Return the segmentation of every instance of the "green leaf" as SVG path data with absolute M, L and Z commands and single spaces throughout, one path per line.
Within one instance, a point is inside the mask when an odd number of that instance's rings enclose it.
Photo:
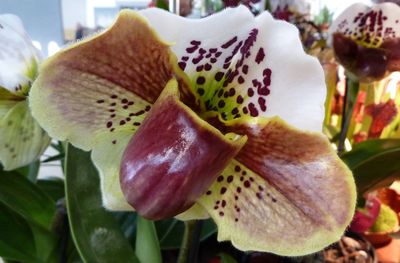
M 137 216 L 137 227 L 136 248 L 136 252 L 140 262 L 146 263 L 147 262 L 156 263 L 160 263 L 162 262 L 160 246 L 159 243 L 156 230 L 153 221 L 146 220 L 140 216 Z
M 30 181 L 35 182 L 37 178 L 40 166 L 40 161 L 35 161 L 30 164 L 26 166 L 20 168 L 16 170 L 16 171 L 29 179 Z
M 155 223 L 158 235 L 160 239 L 160 245 L 162 249 L 176 249 L 181 247 L 185 227 L 183 222 L 176 219 L 168 219 L 166 220 L 158 221 Z M 217 228 L 214 222 L 210 219 L 204 221 L 202 227 L 201 231 L 200 242 L 206 239 L 216 232 Z
M 36 184 L 39 188 L 56 202 L 65 196 L 64 187 L 64 181 L 61 179 L 57 177 L 48 177 L 50 178 L 43 179 L 39 179 L 36 183 Z
M 169 11 L 169 7 L 166 1 L 162 0 L 156 0 L 156 7 L 162 9 L 163 9 L 167 11 Z
M 134 212 L 114 212 L 114 215 L 118 222 L 125 236 L 129 241 L 131 244 L 135 243 L 136 235 L 137 218 L 137 214 Z
M 98 174 L 96 169 L 93 165 L 89 154 L 69 145 L 67 150 L 66 165 L 66 195 L 67 207 L 70 225 L 75 244 L 83 260 L 87 262 L 95 262 L 99 263 L 106 262 L 139 262 L 134 253 L 132 248 L 125 237 L 112 214 L 104 209 L 102 205 Z
M 19 261 L 26 262 L 38 262 L 35 249 L 34 240 L 31 230 L 27 222 L 20 216 L 11 210 L 7 207 L 0 203 L 0 256 L 6 259 Z
M 0 174 L 0 201 L 19 214 L 28 220 L 35 222 L 48 230 L 51 225 L 55 212 L 55 203 L 51 198 L 41 191 L 42 190 L 23 176 L 15 172 L 10 172 L 2 171 Z
M 221 261 L 219 262 L 222 263 L 237 263 L 237 262 L 234 258 L 229 255 L 225 253 L 221 253 L 217 255 L 219 256 Z
M 341 157 L 353 172 L 359 194 L 361 195 L 366 192 L 390 183 L 394 180 L 400 178 L 400 162 L 396 161 L 400 159 L 400 139 L 381 139 L 379 140 L 370 140 L 357 144 L 352 150 Z

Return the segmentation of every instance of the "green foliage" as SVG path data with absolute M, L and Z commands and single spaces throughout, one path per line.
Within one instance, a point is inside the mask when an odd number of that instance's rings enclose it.
M 90 154 L 69 145 L 67 152 L 65 177 L 66 175 L 66 196 L 69 220 L 71 229 L 76 246 L 82 258 L 87 262 L 115 262 L 116 258 L 120 262 L 139 262 L 132 248 L 123 234 L 114 216 L 102 207 L 101 196 L 97 171 L 91 161 Z
M 334 12 L 330 12 L 330 11 L 325 5 L 324 8 L 321 9 L 319 13 L 315 18 L 315 23 L 320 25 L 323 24 L 330 24 L 332 23 L 333 13 Z
M 346 153 L 341 157 L 353 172 L 357 187 L 360 197 L 363 193 L 384 185 L 389 184 L 394 180 L 400 178 L 400 162 L 396 161 L 400 159 L 400 139 L 380 139 L 378 140 L 370 140 L 357 144 L 351 151 Z
M 158 263 L 162 262 L 161 252 L 156 230 L 153 222 L 145 219 L 140 216 L 137 216 L 137 227 L 136 248 L 136 252 L 140 262 Z

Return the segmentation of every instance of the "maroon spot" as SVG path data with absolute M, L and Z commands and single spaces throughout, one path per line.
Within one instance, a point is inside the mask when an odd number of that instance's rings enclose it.
M 237 187 L 236 191 L 239 193 L 241 193 L 241 187 Z
M 151 106 L 149 104 L 147 107 L 146 105 L 145 111 L 149 111 L 151 108 Z
M 102 100 L 97 100 L 97 103 L 101 104 L 99 103 L 104 103 L 106 101 Z
M 260 88 L 258 88 L 258 94 L 261 95 L 265 95 L 263 96 L 269 95 L 270 92 L 268 88 L 264 87 Z
M 201 41 L 193 40 L 190 42 L 190 44 L 195 45 L 200 45 L 201 43 Z
M 220 194 L 222 195 L 223 194 L 227 191 L 227 188 L 226 187 L 222 187 L 220 190 Z
M 210 53 L 214 53 L 217 52 L 218 49 L 216 48 L 210 48 L 209 51 Z
M 133 125 L 136 126 L 140 126 L 140 122 L 134 122 Z
M 114 103 L 111 103 L 110 106 L 116 106 L 116 105 L 115 101 Z
M 237 212 L 240 212 L 240 208 L 238 206 L 236 209 Z
M 256 194 L 257 198 L 262 199 L 262 197 L 261 193 L 257 192 Z
M 238 200 L 238 196 L 236 195 L 234 196 L 235 200 Z
M 120 101 L 124 104 L 128 103 L 128 100 L 125 98 Z
M 216 76 L 214 77 L 216 81 L 219 81 L 223 78 L 224 74 L 223 72 L 218 72 L 214 75 Z
M 212 63 L 216 63 L 217 62 L 217 58 L 211 58 L 210 61 Z
M 243 109 L 243 113 L 246 114 L 248 113 L 248 111 L 247 107 L 244 107 Z
M 231 175 L 227 177 L 227 182 L 230 183 L 233 181 L 233 176 Z
M 109 112 L 115 112 L 115 110 L 113 109 L 109 109 Z
M 250 185 L 250 181 L 246 180 L 247 181 L 244 181 L 243 185 L 245 186 L 243 187 L 249 188 L 251 184 Z
M 202 65 L 200 65 L 196 67 L 196 71 L 199 72 L 201 72 L 203 70 L 204 66 Z
M 111 127 L 113 123 L 110 121 L 108 123 L 107 121 L 106 127 L 109 128 Z
M 238 222 L 238 218 L 235 218 L 235 222 Z
M 202 48 L 200 48 L 199 51 L 200 55 L 201 53 L 202 55 L 206 53 L 206 50 Z
M 111 127 L 110 132 L 113 132 L 115 129 L 116 128 L 112 128 Z
M 243 97 L 240 95 L 239 95 L 236 100 L 238 102 L 236 103 L 242 104 L 244 101 Z
M 214 206 L 214 210 L 217 210 L 218 208 L 218 206 Z
M 221 56 L 222 54 L 222 52 L 220 51 L 216 53 L 215 54 L 216 59 L 217 58 Z
M 118 96 L 116 95 L 111 95 L 111 98 L 114 99 L 118 98 Z
M 112 144 L 116 144 L 116 140 L 114 140 L 113 139 Z
M 121 120 L 119 124 L 121 125 L 121 126 L 126 124 L 127 123 L 123 120 Z
M 262 191 L 265 189 L 261 186 L 258 186 L 258 188 L 261 192 Z
M 272 202 L 274 202 L 274 203 L 278 201 L 276 199 L 272 197 Z
M 234 110 L 233 108 L 231 112 L 233 115 L 238 114 L 239 111 L 238 108 L 234 108 Z
M 248 173 L 246 171 L 242 171 L 242 175 L 244 176 Z
M 237 41 L 237 36 L 234 37 L 222 45 L 221 47 L 225 49 L 229 48 L 229 47 Z
M 209 58 L 213 55 L 209 53 L 209 54 L 206 55 L 206 58 Z
M 181 59 L 181 60 L 186 61 L 188 61 L 189 57 L 187 56 L 183 56 Z
M 128 102 L 128 105 L 133 105 L 134 103 L 135 102 L 132 101 Z
M 263 76 L 268 77 L 270 77 L 272 72 L 271 69 L 267 68 L 263 70 Z
M 243 84 L 245 81 L 245 79 L 241 76 L 239 76 L 238 81 L 239 84 Z
M 241 170 L 240 166 L 236 165 L 235 168 L 235 172 L 240 172 Z
M 186 66 L 186 63 L 184 62 L 179 62 L 178 65 L 181 69 L 181 70 L 185 70 Z
M 201 76 L 199 76 L 196 81 L 196 83 L 200 85 L 204 84 L 206 80 L 205 77 Z
M 206 193 L 206 195 L 211 195 L 212 191 L 208 190 Z
M 220 201 L 218 199 L 215 203 L 217 204 L 215 205 L 219 205 L 220 203 Z
M 221 174 L 219 177 L 218 175 L 217 182 L 221 182 L 225 179 L 224 178 Z
M 253 103 L 249 103 L 248 107 L 249 105 L 250 115 L 253 117 L 257 117 L 258 115 L 259 114 L 257 109 L 256 109 L 254 104 Z
M 222 200 L 221 206 L 224 207 L 226 206 L 226 201 L 224 200 Z
M 129 107 L 128 105 L 125 105 L 121 108 L 126 109 L 130 108 Z
M 200 96 L 204 95 L 205 91 L 203 88 L 199 88 L 197 91 Z
M 205 57 L 203 55 L 199 55 L 198 57 L 192 59 L 193 64 L 197 64 Z
M 114 118 L 116 115 L 117 114 L 112 114 L 111 113 L 110 118 Z
M 252 97 L 254 95 L 254 91 L 253 88 L 248 88 L 247 93 L 249 97 Z
M 236 91 L 234 88 L 230 88 L 229 91 L 229 96 L 232 97 L 235 95 Z
M 206 71 L 210 71 L 212 68 L 212 66 L 210 64 L 206 63 L 204 67 Z
M 223 91 L 221 88 L 218 92 L 218 97 L 221 97 L 223 95 Z
M 225 106 L 225 102 L 222 100 L 221 99 L 218 103 L 218 107 L 221 108 L 223 108 Z
M 243 73 L 246 74 L 248 73 L 248 67 L 249 69 L 248 65 L 243 65 L 242 70 Z
M 266 102 L 264 98 L 260 97 L 259 96 L 258 101 L 259 105 L 261 110 L 265 112 L 267 108 L 266 107 Z
M 240 181 L 244 181 L 244 177 L 242 175 L 240 178 Z
M 186 52 L 188 53 L 192 53 L 195 52 L 198 48 L 198 46 L 191 46 L 193 47 L 186 48 Z
M 255 61 L 258 65 L 259 64 L 263 61 L 265 56 L 264 49 L 261 47 L 258 51 L 256 56 Z
M 125 120 L 128 122 L 131 121 L 131 118 L 127 117 Z
M 224 216 L 224 212 L 219 212 L 220 217 L 221 216 Z

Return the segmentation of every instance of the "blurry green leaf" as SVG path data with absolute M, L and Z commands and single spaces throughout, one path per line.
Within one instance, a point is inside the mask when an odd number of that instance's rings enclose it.
M 54 234 L 33 222 L 28 222 L 30 227 L 33 234 L 37 257 L 40 259 L 40 262 L 57 262 L 57 253 L 58 241 Z
M 397 178 L 400 178 L 400 153 L 400 140 L 396 139 L 382 139 L 378 140 L 370 140 L 357 144 L 352 150 L 341 157 L 353 172 L 359 194 L 361 194 L 378 187 L 383 186 L 388 184 Z
M 0 257 L 7 259 L 25 262 L 38 262 L 40 261 L 36 258 L 36 254 L 34 240 L 30 227 L 24 219 L 14 212 L 2 204 L 0 202 Z
M 156 0 L 156 7 L 162 9 L 163 9 L 167 11 L 169 11 L 169 7 L 166 1 L 162 0 Z
M 155 223 L 157 231 L 160 241 L 160 245 L 162 249 L 176 249 L 181 247 L 185 227 L 183 222 L 176 219 L 168 219 L 166 220 L 158 221 Z M 200 242 L 206 239 L 216 232 L 217 229 L 215 223 L 210 219 L 204 221 L 202 227 L 201 231 Z
M 39 161 L 35 161 L 28 165 L 20 168 L 16 170 L 18 173 L 28 178 L 30 181 L 35 182 L 37 178 L 40 166 L 40 161 L 38 160 Z
M 39 179 L 36 183 L 37 186 L 45 193 L 52 198 L 55 202 L 64 197 L 65 196 L 64 187 L 64 181 L 61 179 L 57 177 L 52 177 L 44 179 Z
M 48 196 L 42 192 L 40 188 L 21 175 L 15 172 L 10 172 L 2 171 L 0 174 L 0 201 L 19 214 L 28 220 L 31 220 L 48 229 L 50 228 L 55 211 L 55 202 Z
M 220 263 L 237 263 L 237 262 L 234 258 L 229 255 L 225 253 L 221 253 L 217 256 L 219 256 L 221 260 Z
M 118 222 L 125 236 L 129 241 L 132 245 L 135 241 L 136 237 L 136 228 L 137 224 L 136 222 L 137 218 L 137 214 L 134 212 L 115 212 L 114 215 Z
M 77 248 L 83 260 L 87 262 L 94 262 L 98 263 L 105 262 L 138 262 L 132 248 L 123 234 L 112 214 L 106 211 L 102 205 L 98 174 L 96 169 L 93 165 L 90 157 L 90 153 L 84 152 L 70 145 L 67 150 L 66 165 L 66 198 L 70 225 L 73 237 Z
M 160 263 L 162 262 L 160 246 L 159 243 L 156 230 L 153 221 L 147 220 L 141 217 L 142 216 L 137 216 L 137 229 L 136 246 L 135 250 L 140 262 L 147 263 L 145 262 L 154 263 Z

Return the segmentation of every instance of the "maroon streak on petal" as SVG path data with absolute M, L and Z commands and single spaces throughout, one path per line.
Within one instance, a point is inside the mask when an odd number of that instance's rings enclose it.
M 121 187 L 127 201 L 144 217 L 155 220 L 171 217 L 184 211 L 194 204 L 195 200 L 203 194 L 245 143 L 246 137 L 239 136 L 231 133 L 224 136 L 217 130 L 201 119 L 179 100 L 176 81 L 171 81 L 146 117 L 144 121 L 127 146 L 121 163 L 120 176 Z

